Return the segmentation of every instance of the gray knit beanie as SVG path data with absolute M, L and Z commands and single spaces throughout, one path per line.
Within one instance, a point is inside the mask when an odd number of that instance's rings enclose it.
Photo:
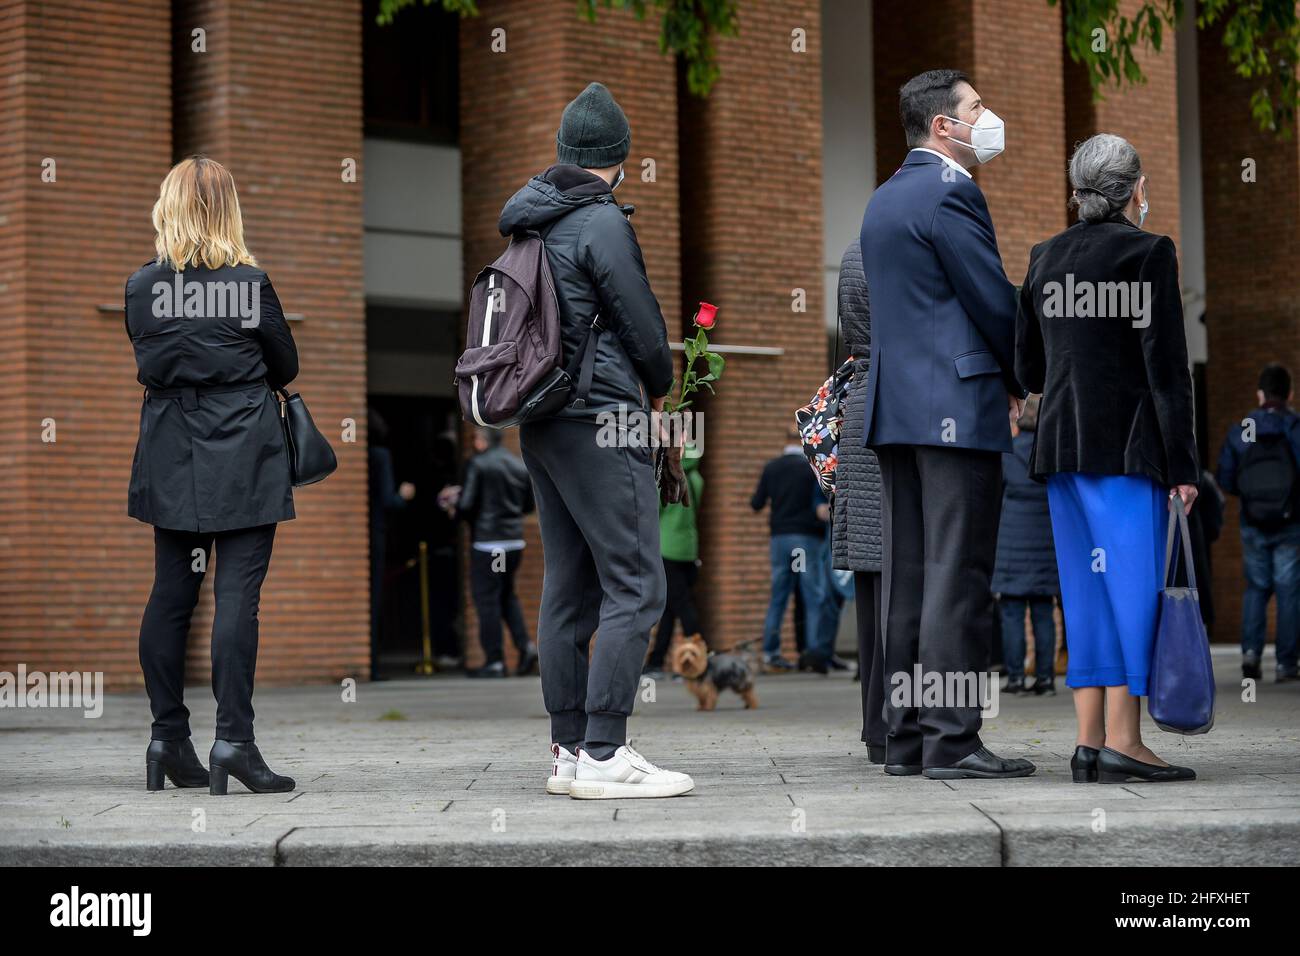
M 557 137 L 557 162 L 592 169 L 599 169 L 617 166 L 625 160 L 630 150 L 630 127 L 623 111 L 603 84 L 592 82 L 564 109 Z

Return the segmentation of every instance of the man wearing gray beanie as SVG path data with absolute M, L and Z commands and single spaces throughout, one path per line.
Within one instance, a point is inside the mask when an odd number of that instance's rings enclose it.
M 560 313 L 562 360 L 566 364 L 585 347 L 596 350 L 588 384 L 584 373 L 568 405 L 551 417 L 528 421 L 520 426 L 520 446 L 534 486 L 544 553 L 545 570 L 538 639 L 544 702 L 551 719 L 552 771 L 546 792 L 587 799 L 677 796 L 694 788 L 689 775 L 660 770 L 627 745 L 626 727 L 638 690 L 651 630 L 661 615 L 667 593 L 659 543 L 658 492 L 646 428 L 609 427 L 610 422 L 627 423 L 661 409 L 675 375 L 664 320 L 648 279 L 640 247 L 629 220 L 632 210 L 613 199 L 632 142 L 627 118 L 605 85 L 593 82 L 565 107 L 556 137 L 557 164 L 533 178 L 506 203 L 498 226 L 503 237 L 533 231 L 543 238 Z

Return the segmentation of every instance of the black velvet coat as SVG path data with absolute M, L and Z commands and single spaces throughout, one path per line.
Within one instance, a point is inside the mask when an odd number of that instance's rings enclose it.
M 264 271 L 248 266 L 217 269 L 188 269 L 179 275 L 186 282 L 217 290 L 217 295 L 205 294 L 201 315 L 168 314 L 177 272 L 150 262 L 128 279 L 125 290 L 126 328 L 135 353 L 139 382 L 146 387 L 128 497 L 128 515 L 164 529 L 216 533 L 293 519 L 294 513 L 289 463 L 276 399 L 269 388 L 287 385 L 298 373 L 297 351 L 279 302 Z M 250 308 L 257 288 L 258 316 L 245 318 L 220 291 L 233 290 Z
M 1019 299 L 1015 373 L 1026 389 L 1043 394 L 1030 470 L 1036 480 L 1061 472 L 1148 476 L 1161 485 L 1196 484 L 1200 475 L 1194 438 L 1193 403 L 1175 248 L 1172 239 L 1143 231 L 1121 216 L 1099 223 L 1080 222 L 1033 248 Z

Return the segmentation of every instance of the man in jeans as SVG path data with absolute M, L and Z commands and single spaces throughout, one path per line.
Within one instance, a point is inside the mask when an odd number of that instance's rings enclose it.
M 556 139 L 557 163 L 533 178 L 505 204 L 498 226 L 503 236 L 534 230 L 544 239 L 560 314 L 564 364 L 589 342 L 596 351 L 588 382 L 584 374 L 568 406 L 554 416 L 520 426 L 521 449 L 536 494 L 546 570 L 538 629 L 543 696 L 551 721 L 553 768 L 546 792 L 586 799 L 676 796 L 694 788 L 689 775 L 660 770 L 626 744 L 626 725 L 637 693 L 651 630 L 662 614 L 667 586 L 660 554 L 657 490 L 647 427 L 634 427 L 662 407 L 673 380 L 674 365 L 660 308 L 650 286 L 637 238 L 628 219 L 633 210 L 613 198 L 631 147 L 629 122 L 607 88 L 594 82 L 565 108 Z M 629 423 L 627 428 L 607 427 L 610 421 Z M 593 633 L 600 633 L 589 655 Z
M 1241 497 L 1241 532 L 1246 583 L 1242 625 L 1243 677 L 1258 679 L 1262 676 L 1261 663 L 1267 632 L 1266 614 L 1270 595 L 1277 593 L 1276 682 L 1297 680 L 1297 640 L 1300 635 L 1300 515 L 1297 506 L 1297 477 L 1300 473 L 1300 417 L 1287 406 L 1293 396 L 1291 376 L 1283 366 L 1271 363 L 1262 370 L 1256 395 L 1259 406 L 1230 430 L 1220 453 L 1217 478 L 1224 491 Z
M 475 456 L 469 460 L 463 485 L 454 508 L 457 517 L 471 524 L 470 587 L 478 618 L 480 643 L 486 658 L 483 667 L 466 673 L 471 677 L 506 677 L 503 655 L 503 619 L 519 652 L 516 674 L 527 675 L 537 666 L 538 654 L 529 637 L 514 583 L 524 553 L 523 517 L 535 509 L 530 478 L 522 461 L 501 446 L 501 431 L 479 427 L 474 435 Z
M 825 500 L 820 495 L 816 479 L 800 447 L 798 432 L 793 432 L 783 453 L 766 464 L 751 500 L 753 511 L 760 511 L 770 503 L 769 524 L 770 533 L 771 593 L 763 637 L 763 654 L 768 669 L 781 671 L 795 668 L 780 655 L 780 628 L 792 592 L 797 585 L 802 596 L 807 649 L 801 657 L 800 665 L 821 674 L 828 673 L 834 635 L 821 633 L 822 604 L 826 601 L 826 524 L 817 517 L 816 504 Z

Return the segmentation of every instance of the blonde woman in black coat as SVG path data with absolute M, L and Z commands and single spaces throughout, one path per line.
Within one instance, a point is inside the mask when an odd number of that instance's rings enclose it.
M 1173 781 L 1195 778 L 1191 769 L 1170 766 L 1147 747 L 1140 733 L 1141 698 L 1148 693 L 1170 499 L 1190 511 L 1200 477 L 1193 430 L 1193 405 L 1175 248 L 1171 238 L 1143 231 L 1148 205 L 1147 181 L 1135 148 L 1121 137 L 1102 133 L 1079 145 L 1070 162 L 1070 178 L 1081 220 L 1033 249 L 1020 296 L 1016 350 L 1016 376 L 1030 391 L 1043 393 L 1030 476 L 1046 481 L 1069 649 L 1067 684 L 1073 691 L 1079 733 L 1072 768 L 1075 782 Z
M 144 393 L 127 513 L 155 527 L 155 582 L 141 624 L 139 654 L 154 721 L 146 758 L 148 790 L 161 790 L 166 777 L 179 787 L 209 787 L 212 794 L 224 794 L 231 774 L 256 793 L 292 791 L 295 782 L 268 769 L 254 742 L 252 697 L 258 638 L 258 606 L 277 523 L 294 517 L 289 465 L 274 388 L 288 384 L 299 372 L 296 348 L 273 287 L 245 246 L 240 208 L 232 175 L 217 162 L 198 157 L 181 161 L 164 179 L 153 212 L 157 257 L 128 278 L 125 291 L 126 324 Z M 217 701 L 216 732 L 210 755 L 211 774 L 199 761 L 190 738 L 189 712 L 183 702 L 185 648 L 192 613 L 215 550 L 215 611 L 211 643 L 213 691 Z

